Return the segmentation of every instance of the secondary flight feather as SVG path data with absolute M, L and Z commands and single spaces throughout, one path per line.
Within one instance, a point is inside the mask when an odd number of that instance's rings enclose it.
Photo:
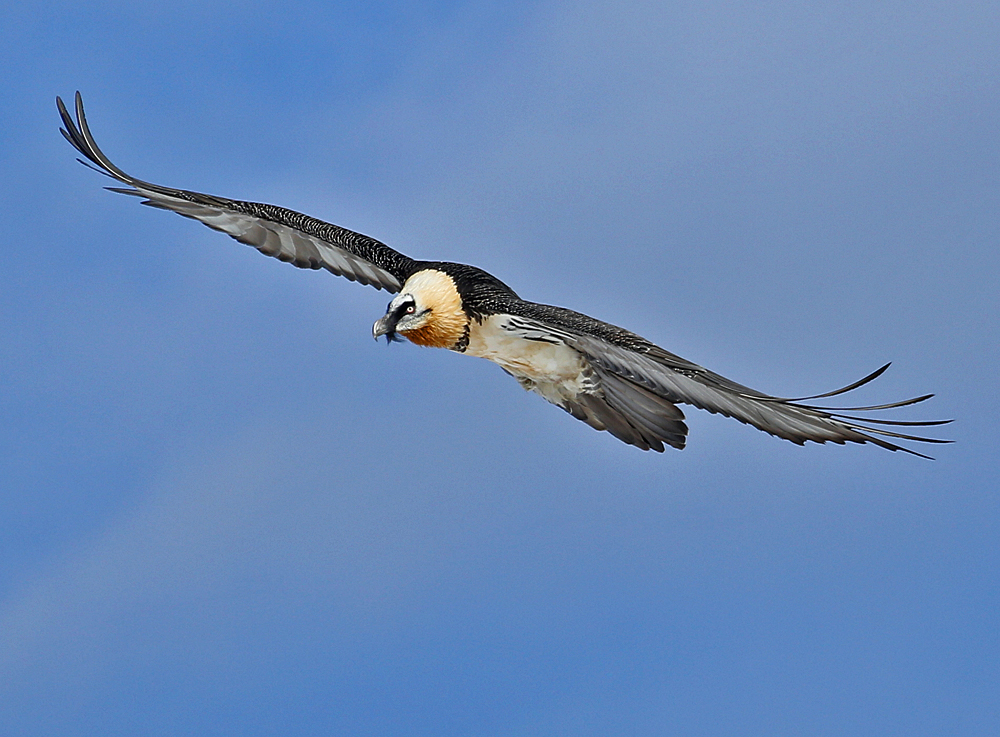
M 593 427 L 643 450 L 663 451 L 665 446 L 683 449 L 688 431 L 679 403 L 731 417 L 791 442 L 871 443 L 886 449 L 930 457 L 893 441 L 932 443 L 950 442 L 887 429 L 941 425 L 944 421 L 904 421 L 858 416 L 924 402 L 933 395 L 877 405 L 838 408 L 811 403 L 845 394 L 880 377 L 888 365 L 841 389 L 795 400 L 771 396 L 743 386 L 669 352 L 631 332 L 571 310 L 522 300 L 508 285 L 479 268 L 462 264 L 411 259 L 373 238 L 282 207 L 236 200 L 153 184 L 128 175 L 112 163 L 94 141 L 79 92 L 75 96 L 75 120 L 59 97 L 56 102 L 64 127 L 61 132 L 83 157 L 80 161 L 126 186 L 107 189 L 143 198 L 143 204 L 171 211 L 198 221 L 264 253 L 302 268 L 319 269 L 396 294 L 373 327 L 373 337 L 441 348 L 494 361 L 523 386 Z

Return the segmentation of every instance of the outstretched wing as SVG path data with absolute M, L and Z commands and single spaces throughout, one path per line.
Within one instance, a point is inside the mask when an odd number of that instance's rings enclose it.
M 357 282 L 397 293 L 414 266 L 414 261 L 372 238 L 291 210 L 271 205 L 235 200 L 152 184 L 132 177 L 114 165 L 96 144 L 86 120 L 81 95 L 77 92 L 75 98 L 76 122 L 57 96 L 57 106 L 65 127 L 60 132 L 86 159 L 81 162 L 122 183 L 128 187 L 108 187 L 112 191 L 145 198 L 143 204 L 172 211 L 198 221 L 264 253 L 302 268 L 323 269 Z
M 902 401 L 861 407 L 833 408 L 806 403 L 844 394 L 876 379 L 889 367 L 889 363 L 855 383 L 831 392 L 797 399 L 775 397 L 753 390 L 670 353 L 632 333 L 569 310 L 523 302 L 518 315 L 507 320 L 508 329 L 526 339 L 562 343 L 581 354 L 593 378 L 583 391 L 560 406 L 598 429 L 606 429 L 624 441 L 645 449 L 663 450 L 662 443 L 683 449 L 687 427 L 676 404 L 687 404 L 732 418 L 800 445 L 808 441 L 820 443 L 871 443 L 892 451 L 899 450 L 926 458 L 930 457 L 886 439 L 943 444 L 951 442 L 888 430 L 885 426 L 924 427 L 945 424 L 951 421 L 902 421 L 856 416 L 856 412 L 867 413 L 920 403 L 930 398 L 930 394 Z

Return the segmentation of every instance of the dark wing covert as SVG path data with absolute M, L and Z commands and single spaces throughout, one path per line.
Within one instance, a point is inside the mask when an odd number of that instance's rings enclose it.
M 414 261 L 373 238 L 282 207 L 230 199 L 157 185 L 131 177 L 113 164 L 97 145 L 87 124 L 81 94 L 77 92 L 75 98 L 76 122 L 58 96 L 57 106 L 64 125 L 62 135 L 88 160 L 80 162 L 128 186 L 106 188 L 112 191 L 145 198 L 142 204 L 171 211 L 196 220 L 268 255 L 302 268 L 324 269 L 350 280 L 396 293 L 414 268 Z

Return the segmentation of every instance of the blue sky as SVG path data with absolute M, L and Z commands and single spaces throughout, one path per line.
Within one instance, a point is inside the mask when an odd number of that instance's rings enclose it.
M 0 733 L 15 735 L 776 735 L 995 735 L 1000 724 L 997 410 L 1000 151 L 1000 11 L 992 2 L 562 4 L 558 2 L 33 4 L 8 9 L 0 34 L 1 207 L 7 232 L 0 268 Z M 956 417 L 935 463 L 870 447 L 800 447 L 691 409 L 686 451 L 644 455 L 523 392 L 494 365 L 407 345 L 375 345 L 369 334 L 386 294 L 276 262 L 199 225 L 106 192 L 59 135 L 53 97 L 83 91 L 96 139 L 124 170 L 158 183 L 285 205 L 375 236 L 412 256 L 470 262 L 497 274 L 526 298 L 571 307 L 629 328 L 686 357 L 760 390 L 793 397 L 839 387 L 892 359 L 893 369 L 858 398 L 875 402 L 937 392 L 907 419 Z

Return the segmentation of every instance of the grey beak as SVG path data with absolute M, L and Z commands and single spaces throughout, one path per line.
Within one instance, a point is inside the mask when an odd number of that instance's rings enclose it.
M 372 329 L 373 338 L 377 341 L 382 335 L 387 336 L 387 342 L 392 342 L 395 337 L 395 330 L 396 320 L 393 314 L 388 313 L 375 322 Z

